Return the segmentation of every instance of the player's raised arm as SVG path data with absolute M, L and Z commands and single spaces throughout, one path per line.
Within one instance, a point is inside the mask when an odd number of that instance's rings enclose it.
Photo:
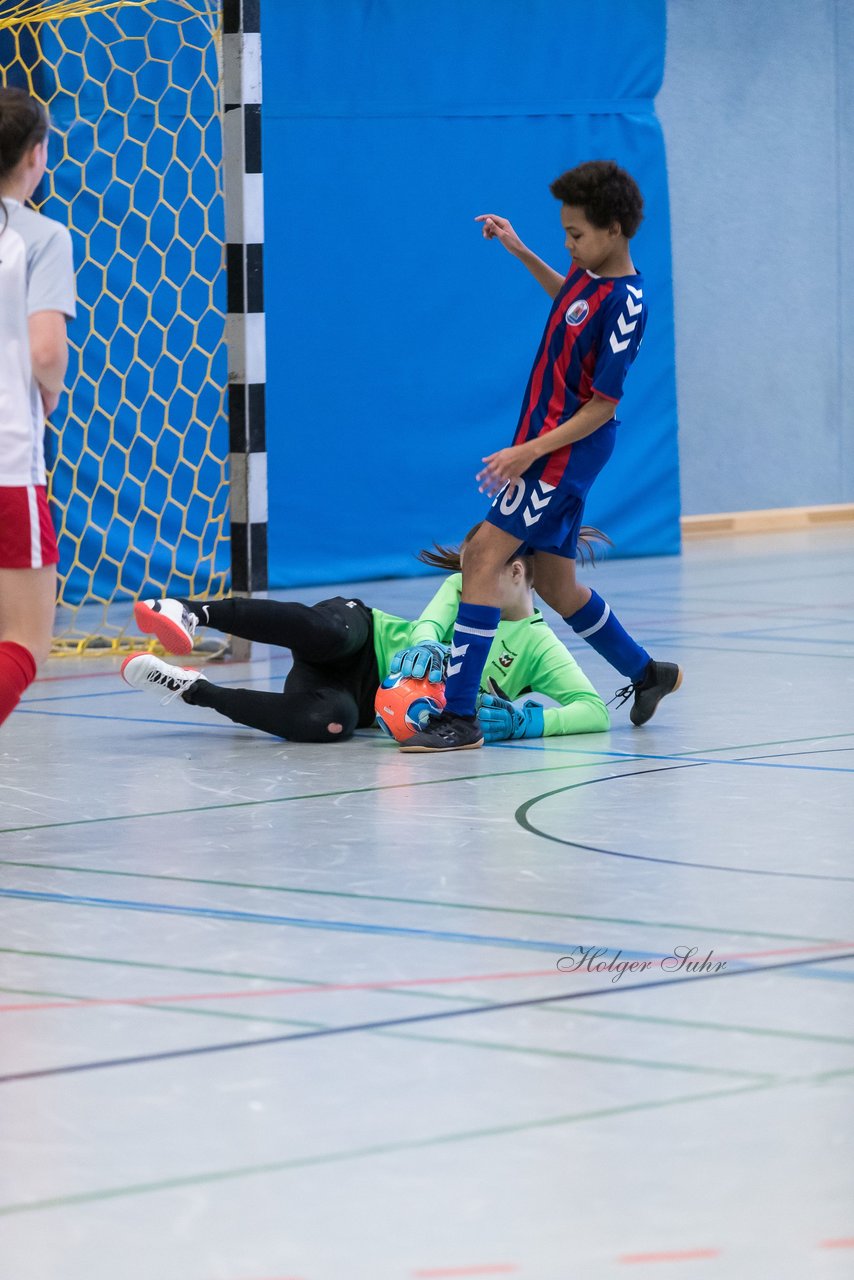
M 550 297 L 555 298 L 564 282 L 564 277 L 536 255 L 521 241 L 508 219 L 495 214 L 485 214 L 476 216 L 475 221 L 483 223 L 482 232 L 484 239 L 497 239 L 509 253 L 518 258 L 544 289 Z

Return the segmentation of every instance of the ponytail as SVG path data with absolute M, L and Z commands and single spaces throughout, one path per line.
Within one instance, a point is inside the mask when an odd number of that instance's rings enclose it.
M 478 522 L 465 536 L 459 547 L 449 547 L 433 542 L 433 549 L 422 549 L 416 557 L 420 562 L 431 567 L 451 573 L 461 571 L 460 551 L 478 530 L 483 522 Z M 582 565 L 588 562 L 591 566 L 596 564 L 595 542 L 610 546 L 614 545 L 611 539 L 599 529 L 591 526 L 582 526 L 579 532 L 577 543 L 577 560 Z M 533 579 L 533 567 L 531 558 L 523 553 L 514 553 L 508 563 L 517 558 L 525 560 L 527 578 L 530 586 Z
M 49 131 L 49 123 L 46 109 L 35 99 L 21 88 L 0 88 L 0 184 L 4 181 L 15 169 L 27 152 L 44 141 Z M 0 205 L 4 220 L 0 235 L 8 223 L 8 212 L 0 196 Z

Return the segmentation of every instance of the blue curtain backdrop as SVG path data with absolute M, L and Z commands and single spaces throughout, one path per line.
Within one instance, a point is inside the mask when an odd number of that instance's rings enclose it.
M 614 158 L 637 177 L 646 199 L 646 219 L 634 243 L 634 259 L 645 275 L 650 318 L 642 352 L 628 379 L 617 450 L 589 497 L 588 518 L 611 534 L 620 556 L 678 552 L 679 502 L 669 221 L 664 145 L 653 102 L 664 72 L 665 0 L 546 0 L 436 1 L 428 7 L 408 0 L 304 0 L 263 6 L 264 106 L 271 586 L 277 587 L 418 573 L 413 553 L 432 540 L 455 541 L 488 509 L 473 480 L 483 455 L 509 442 L 550 301 L 521 265 L 496 244 L 483 241 L 473 217 L 484 211 L 507 215 L 527 244 L 561 270 L 569 268 L 556 203 L 547 189 L 554 176 L 587 158 Z

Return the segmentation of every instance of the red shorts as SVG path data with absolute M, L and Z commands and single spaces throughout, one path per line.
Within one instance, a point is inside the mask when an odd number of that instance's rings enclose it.
M 55 534 L 44 487 L 28 486 L 24 487 L 0 487 L 0 568 L 37 568 L 58 563 L 59 557 Z

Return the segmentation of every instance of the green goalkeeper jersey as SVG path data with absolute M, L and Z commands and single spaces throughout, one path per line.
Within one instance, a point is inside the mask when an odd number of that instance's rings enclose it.
M 544 736 L 604 731 L 609 727 L 609 717 L 603 701 L 563 644 L 549 627 L 539 610 L 535 610 L 529 617 L 515 621 L 500 620 L 481 680 L 481 692 L 490 692 L 488 682 L 491 678 L 511 701 L 530 693 L 541 694 L 557 702 L 559 706 L 546 708 L 544 714 Z M 393 655 L 427 640 L 450 644 L 460 601 L 462 574 L 456 573 L 447 578 L 415 623 L 373 608 L 375 654 L 381 679 L 388 675 Z

